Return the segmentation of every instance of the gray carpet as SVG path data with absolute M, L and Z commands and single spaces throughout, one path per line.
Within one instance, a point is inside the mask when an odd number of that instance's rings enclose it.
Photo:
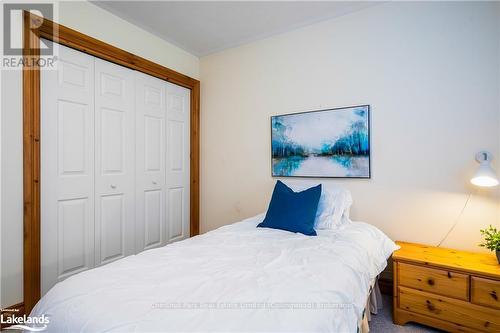
M 433 329 L 429 327 L 417 324 L 411 323 L 401 326 L 393 324 L 392 319 L 392 297 L 388 295 L 383 295 L 383 309 L 376 315 L 372 315 L 370 323 L 370 333 L 425 333 L 433 333 L 444 332 L 439 330 Z

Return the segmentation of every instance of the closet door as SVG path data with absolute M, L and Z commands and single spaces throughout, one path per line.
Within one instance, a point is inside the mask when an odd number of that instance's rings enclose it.
M 41 283 L 42 295 L 46 293 L 53 285 L 69 276 L 94 266 L 94 57 L 60 46 L 58 70 L 41 70 Z
M 134 157 L 135 149 L 134 106 L 134 71 L 96 58 L 95 64 L 95 171 L 95 256 L 96 266 L 108 263 L 117 259 L 122 258 L 135 252 L 135 201 L 134 203 L 135 163 Z
M 166 188 L 165 177 L 165 119 L 166 113 L 165 94 L 166 86 L 164 81 L 139 72 L 135 72 L 136 102 L 136 244 L 137 252 L 166 244 L 166 209 L 165 192 Z
M 188 89 L 166 82 L 167 106 L 167 148 L 166 152 L 167 160 L 167 169 L 166 173 L 167 181 L 167 207 L 168 241 L 170 242 L 188 238 L 190 233 L 189 226 L 189 206 L 190 170 L 189 166 L 190 152 L 190 92 Z

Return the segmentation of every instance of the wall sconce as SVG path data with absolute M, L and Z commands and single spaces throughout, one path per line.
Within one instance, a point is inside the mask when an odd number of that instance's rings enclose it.
M 499 185 L 499 181 L 497 177 L 496 173 L 491 166 L 492 155 L 486 151 L 479 151 L 475 157 L 476 161 L 480 164 L 479 167 L 470 181 L 473 184 L 480 187 L 493 187 Z M 472 193 L 469 193 L 466 200 L 464 205 L 461 210 L 457 218 L 452 226 L 438 244 L 437 247 L 440 247 L 457 225 L 470 200 Z
M 470 179 L 471 183 L 477 186 L 484 187 L 493 187 L 498 185 L 499 181 L 495 172 L 491 166 L 492 157 L 490 153 L 486 151 L 481 151 L 475 155 L 475 159 L 480 165 L 478 169 L 471 180 Z

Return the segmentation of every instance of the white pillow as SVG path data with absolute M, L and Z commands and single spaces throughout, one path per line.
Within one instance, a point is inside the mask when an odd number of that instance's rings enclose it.
M 321 182 L 322 190 L 315 219 L 314 228 L 317 229 L 333 229 L 349 221 L 350 208 L 352 204 L 352 197 L 350 191 L 343 188 L 337 185 L 330 183 Z M 316 182 L 300 180 L 288 180 L 283 182 L 296 192 L 304 190 L 320 184 Z

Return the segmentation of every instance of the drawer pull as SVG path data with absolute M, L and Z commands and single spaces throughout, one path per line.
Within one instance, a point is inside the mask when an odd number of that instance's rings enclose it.
M 428 300 L 426 300 L 426 304 L 429 311 L 434 312 L 435 310 L 435 306 Z
M 498 295 L 497 297 L 496 291 L 492 291 L 491 293 L 490 291 L 490 296 L 496 301 L 498 301 Z
M 433 313 L 439 315 L 441 312 L 441 310 L 437 309 L 433 303 L 432 305 L 432 302 L 428 300 L 426 300 L 426 305 L 428 310 Z
M 452 278 L 452 276 L 450 272 L 448 270 L 447 274 L 448 278 Z
M 433 279 L 428 279 L 427 283 L 431 286 L 434 286 L 435 282 Z

